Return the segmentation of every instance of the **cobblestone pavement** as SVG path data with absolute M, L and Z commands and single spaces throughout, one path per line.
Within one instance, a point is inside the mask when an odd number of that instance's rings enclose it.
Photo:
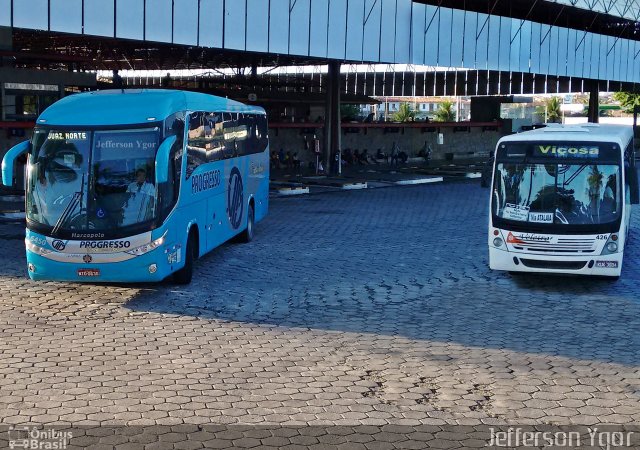
M 199 261 L 192 285 L 110 286 L 31 282 L 27 279 L 21 229 L 0 227 L 3 264 L 0 268 L 0 424 L 65 422 L 77 425 L 136 425 L 225 424 L 336 425 L 561 424 L 640 424 L 640 239 L 631 240 L 622 277 L 618 282 L 580 278 L 521 276 L 492 272 L 487 267 L 486 228 L 488 191 L 470 182 L 362 191 L 274 200 L 253 244 L 227 244 Z M 640 221 L 636 210 L 633 233 L 640 237 Z

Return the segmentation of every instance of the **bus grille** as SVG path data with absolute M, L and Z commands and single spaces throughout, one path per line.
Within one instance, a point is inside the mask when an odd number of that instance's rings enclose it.
M 513 244 L 514 248 L 518 250 L 532 252 L 568 253 L 593 253 L 596 249 L 596 243 L 595 239 L 589 238 L 559 238 L 556 243 L 547 242 L 531 241 L 520 239 L 523 244 Z
M 569 270 L 579 270 L 583 268 L 587 263 L 586 261 L 554 261 L 534 260 L 530 259 L 520 258 L 520 260 L 524 266 L 531 268 L 544 269 Z

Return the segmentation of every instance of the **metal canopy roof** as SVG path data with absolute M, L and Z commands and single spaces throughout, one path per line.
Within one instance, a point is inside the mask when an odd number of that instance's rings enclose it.
M 252 2 L 245 0 L 213 3 L 195 0 L 154 0 L 153 8 L 146 7 L 150 0 L 117 0 L 105 2 L 73 0 L 83 8 L 73 8 L 70 1 L 42 0 L 32 5 L 20 0 L 0 0 L 0 26 L 9 26 L 13 34 L 13 47 L 0 51 L 0 57 L 13 58 L 14 66 L 85 71 L 100 69 L 175 69 L 299 65 L 318 65 L 333 61 L 374 64 L 400 64 L 493 71 L 640 83 L 640 23 L 630 17 L 637 15 L 639 0 L 344 0 L 319 0 L 280 2 Z M 203 3 L 207 8 L 186 8 Z M 1 14 L 7 7 L 11 14 Z
M 17 66 L 43 69 L 104 70 L 118 69 L 123 70 L 154 70 L 216 68 L 233 67 L 265 67 L 319 64 L 322 60 L 318 58 L 191 46 L 171 43 L 128 40 L 96 36 L 68 34 L 24 29 L 13 29 L 13 51 L 0 51 L 0 55 L 14 59 Z
M 636 21 L 640 20 L 640 0 L 551 0 L 557 3 L 564 4 L 570 6 L 615 16 L 630 19 Z
M 414 3 L 419 3 L 450 8 L 461 8 L 483 14 L 495 15 L 555 26 L 568 28 L 621 38 L 640 40 L 640 0 L 463 0 L 413 0 Z

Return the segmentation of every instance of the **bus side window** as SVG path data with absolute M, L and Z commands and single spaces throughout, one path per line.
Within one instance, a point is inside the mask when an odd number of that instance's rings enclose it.
M 266 148 L 268 144 L 268 124 L 266 115 L 261 114 L 254 116 L 257 124 L 257 145 L 254 151 L 257 152 L 263 152 Z
M 625 150 L 624 155 L 625 162 L 632 166 L 633 166 L 634 151 L 633 144 L 633 140 L 631 140 L 627 146 Z
M 191 113 L 189 120 L 189 124 L 187 148 L 187 156 L 186 179 L 190 178 L 191 175 L 198 166 L 207 162 L 205 129 L 205 113 L 201 112 Z
M 252 153 L 259 153 L 263 150 L 261 141 L 261 137 L 260 122 L 261 116 L 256 114 L 252 115 L 252 127 L 251 131 L 252 135 L 251 137 L 252 147 Z
M 223 128 L 222 113 L 210 112 L 206 114 L 205 121 L 205 135 L 206 139 L 205 144 L 206 153 L 208 162 L 216 161 L 224 159 L 224 133 Z
M 251 123 L 252 115 L 248 114 L 238 114 L 236 129 L 236 146 L 238 150 L 238 156 L 241 156 L 249 154 L 252 152 L 252 147 L 250 141 Z
M 185 124 L 183 111 L 169 117 L 165 123 L 165 138 L 172 136 L 176 136 L 176 141 L 171 150 L 171 158 L 170 160 L 172 165 L 169 169 L 173 171 L 173 178 L 175 186 L 173 197 L 177 200 L 180 185 L 183 162 L 183 154 L 184 128 Z
M 224 120 L 223 125 L 225 144 L 225 149 L 224 154 L 226 159 L 237 156 L 236 130 L 237 118 L 237 113 L 223 113 Z
M 177 113 L 170 116 L 165 120 L 164 129 L 164 139 L 172 136 L 176 136 L 176 141 L 172 147 L 170 153 L 167 182 L 158 185 L 158 205 L 159 217 L 164 219 L 171 210 L 178 198 L 180 188 L 183 150 L 184 120 L 184 113 Z
M 170 169 L 171 180 L 170 182 L 173 186 L 174 191 L 172 196 L 174 201 L 177 201 L 179 195 L 183 161 L 183 138 L 178 138 L 172 147 L 170 157 L 171 166 Z
M 254 114 L 250 114 L 248 121 L 248 127 L 247 134 L 248 132 L 247 143 L 248 149 L 247 153 L 251 154 L 260 152 L 260 145 L 258 125 L 258 116 Z

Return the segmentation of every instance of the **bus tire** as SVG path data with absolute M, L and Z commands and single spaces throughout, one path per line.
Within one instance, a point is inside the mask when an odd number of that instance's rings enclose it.
M 174 273 L 173 278 L 174 282 L 181 285 L 186 285 L 191 283 L 193 272 L 193 268 L 195 257 L 194 253 L 195 251 L 195 235 L 190 232 L 184 255 L 185 261 L 184 267 Z
M 250 203 L 248 209 L 247 227 L 241 236 L 241 242 L 248 243 L 252 241 L 254 236 L 255 218 L 255 213 L 253 203 Z

